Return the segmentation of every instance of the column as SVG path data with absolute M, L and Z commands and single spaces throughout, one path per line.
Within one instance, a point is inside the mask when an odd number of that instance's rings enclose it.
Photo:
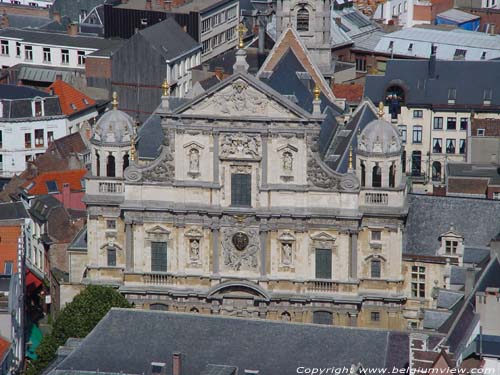
M 382 187 L 388 187 L 389 185 L 389 170 L 390 164 L 386 161 L 384 161 L 379 164 L 381 168 L 382 175 L 382 179 L 381 184 L 382 182 Z
M 126 271 L 129 272 L 133 272 L 134 268 L 134 245 L 133 240 L 134 242 L 133 233 L 133 225 L 130 221 L 125 223 L 126 246 L 126 254 L 125 252 L 126 260 Z
M 261 246 L 260 253 L 260 272 L 261 276 L 265 277 L 267 273 L 266 268 L 267 270 L 267 237 L 268 233 L 267 231 L 264 231 L 260 232 L 260 248 Z
M 356 233 L 351 233 L 350 238 L 350 267 L 349 278 L 352 279 L 356 280 L 358 278 L 357 275 L 357 240 L 358 234 Z
M 214 133 L 213 138 L 213 181 L 216 185 L 220 182 L 219 169 L 219 135 L 218 133 Z
M 262 176 L 261 187 L 267 186 L 268 182 L 268 139 L 267 135 L 262 135 L 262 162 L 261 160 Z M 259 186 L 258 189 L 260 188 Z
M 366 181 L 366 187 L 371 188 L 372 186 L 372 178 L 373 168 L 375 164 L 372 162 L 367 160 L 365 163 L 366 167 L 366 178 L 365 183 Z
M 219 228 L 217 227 L 213 227 L 212 230 L 212 268 L 214 276 L 219 274 Z

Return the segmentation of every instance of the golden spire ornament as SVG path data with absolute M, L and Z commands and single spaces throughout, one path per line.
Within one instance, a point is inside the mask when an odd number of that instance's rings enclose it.
M 349 162 L 348 167 L 351 171 L 353 168 L 353 148 L 351 144 L 349 147 Z
M 245 34 L 248 30 L 243 23 L 240 23 L 237 29 L 239 36 L 239 41 L 238 48 L 242 49 L 244 46 L 244 41 L 243 43 L 244 36 Z
M 320 100 L 320 97 L 321 91 L 318 85 L 316 83 L 315 86 L 313 90 L 313 92 L 314 100 L 316 101 Z
M 164 97 L 169 96 L 169 91 L 170 87 L 168 83 L 167 79 L 165 79 L 162 84 L 161 86 L 163 93 L 163 95 Z
M 131 137 L 131 141 L 130 158 L 133 161 L 137 160 L 136 159 L 136 149 L 135 145 L 136 141 L 136 136 L 132 136 L 134 137 Z
M 379 102 L 378 110 L 378 114 L 379 118 L 383 118 L 384 114 L 384 105 L 382 101 Z
M 114 91 L 112 95 L 112 108 L 115 110 L 119 109 L 118 108 L 118 96 L 116 91 Z

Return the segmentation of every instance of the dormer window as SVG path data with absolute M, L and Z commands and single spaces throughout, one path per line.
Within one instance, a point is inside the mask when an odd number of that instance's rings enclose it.
M 453 256 L 459 257 L 459 266 L 462 262 L 462 258 L 464 250 L 464 239 L 462 235 L 456 231 L 454 225 L 452 224 L 447 232 L 443 233 L 440 237 L 441 243 L 441 247 L 440 254 L 444 256 Z
M 37 117 L 41 117 L 42 115 L 42 101 L 35 101 L 34 104 L 34 116 Z
M 448 240 L 446 241 L 445 242 L 445 254 L 456 255 L 458 246 L 458 241 L 454 241 Z
M 300 31 L 309 31 L 309 12 L 306 8 L 302 8 L 298 10 L 297 15 L 297 30 Z

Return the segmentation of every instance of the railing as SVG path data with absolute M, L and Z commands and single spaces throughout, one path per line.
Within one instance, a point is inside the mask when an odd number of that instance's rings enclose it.
M 120 194 L 124 192 L 124 188 L 123 183 L 119 182 L 99 182 L 99 192 L 102 193 Z
M 307 290 L 313 292 L 328 292 L 332 293 L 334 292 L 338 292 L 338 288 L 337 283 L 333 281 L 321 280 L 315 280 L 313 281 L 309 281 L 307 285 Z
M 384 206 L 388 205 L 388 194 L 386 193 L 366 193 L 365 198 L 365 204 L 370 205 L 384 205 Z
M 164 285 L 173 284 L 173 277 L 170 275 L 158 273 L 145 273 L 143 276 L 143 281 L 145 284 L 154 285 Z

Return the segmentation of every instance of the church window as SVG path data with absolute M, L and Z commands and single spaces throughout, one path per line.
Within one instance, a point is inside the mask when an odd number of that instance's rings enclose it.
M 314 312 L 313 313 L 313 323 L 315 324 L 332 325 L 333 323 L 333 316 L 331 312 L 325 311 L 316 311 Z
M 107 250 L 107 266 L 110 267 L 115 267 L 116 265 L 116 248 L 114 247 L 108 247 Z
M 373 167 L 372 180 L 372 187 L 381 187 L 382 175 L 382 171 L 380 167 L 381 166 L 376 165 Z
M 316 249 L 315 258 L 316 262 L 315 277 L 317 279 L 332 279 L 332 254 L 330 249 Z
M 306 8 L 302 8 L 298 10 L 297 15 L 297 30 L 300 31 L 308 31 L 309 29 L 309 12 Z
M 421 298 L 425 298 L 425 267 L 419 266 L 412 266 L 411 275 L 411 289 L 412 297 Z
M 151 242 L 151 272 L 167 272 L 167 242 Z
M 381 276 L 381 261 L 378 259 L 373 259 L 371 262 L 371 278 L 380 278 Z
M 115 177 L 115 158 L 114 156 L 110 154 L 107 159 L 107 163 L 106 167 L 107 177 Z
M 251 174 L 242 174 L 236 173 L 231 176 L 231 206 L 250 207 L 251 205 Z

